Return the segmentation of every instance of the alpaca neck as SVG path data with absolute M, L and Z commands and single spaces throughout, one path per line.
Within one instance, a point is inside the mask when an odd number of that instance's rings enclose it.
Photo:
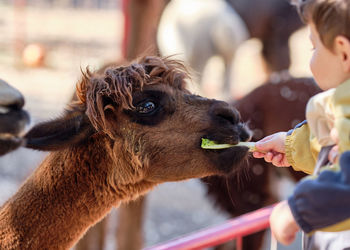
M 0 211 L 0 249 L 67 249 L 73 246 L 87 229 L 105 216 L 113 206 L 117 206 L 121 200 L 128 198 L 128 192 L 141 193 L 143 189 L 148 189 L 151 184 L 140 182 L 129 187 L 110 183 L 110 168 L 114 167 L 108 154 L 105 148 L 93 145 L 94 151 L 90 150 L 88 145 L 83 148 L 71 148 L 67 150 L 50 154 L 34 173 L 30 176 L 16 194 L 4 204 Z

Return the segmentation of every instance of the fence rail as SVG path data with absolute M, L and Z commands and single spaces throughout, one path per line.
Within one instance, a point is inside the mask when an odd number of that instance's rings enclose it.
M 269 227 L 269 217 L 274 206 L 272 205 L 243 215 L 230 220 L 222 224 L 205 229 L 188 235 L 183 236 L 165 243 L 164 243 L 146 248 L 143 250 L 161 250 L 200 249 L 213 246 L 218 245 L 233 239 L 236 239 L 236 249 L 242 249 L 242 237 L 261 231 Z

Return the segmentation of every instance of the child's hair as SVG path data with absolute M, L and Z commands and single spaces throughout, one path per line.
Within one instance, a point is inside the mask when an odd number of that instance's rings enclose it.
M 293 3 L 297 2 L 296 5 L 300 16 L 303 22 L 307 23 L 311 22 L 315 24 L 316 29 L 320 36 L 322 42 L 328 49 L 333 50 L 333 43 L 336 36 L 341 35 L 347 37 L 350 41 L 350 0 L 298 0 Z

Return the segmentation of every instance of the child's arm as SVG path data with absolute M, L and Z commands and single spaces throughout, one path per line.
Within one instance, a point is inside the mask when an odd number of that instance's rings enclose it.
M 288 199 L 288 203 L 294 218 L 302 230 L 308 233 L 310 233 L 316 230 L 334 232 L 350 229 L 350 198 L 350 150 L 341 155 L 339 162 L 340 164 L 340 170 L 332 168 L 321 171 L 320 175 L 315 179 L 307 178 L 298 183 L 292 196 Z
M 293 242 L 296 234 L 299 228 L 306 233 L 311 233 L 315 231 L 321 231 L 336 232 L 350 229 L 350 198 L 350 150 L 340 156 L 340 161 L 341 171 L 327 170 L 322 171 L 316 179 L 307 178 L 298 183 L 292 196 L 286 201 L 280 203 L 274 208 L 270 217 L 270 224 L 271 230 L 277 240 L 283 244 L 287 245 Z

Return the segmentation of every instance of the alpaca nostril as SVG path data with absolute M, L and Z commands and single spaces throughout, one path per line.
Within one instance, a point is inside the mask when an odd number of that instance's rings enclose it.
M 216 118 L 217 117 L 218 117 L 224 120 L 228 121 L 233 124 L 235 124 L 239 123 L 240 117 L 240 116 L 237 110 L 229 106 L 227 103 L 223 102 L 219 102 L 215 104 L 214 104 L 212 108 L 212 112 Z
M 223 119 L 228 121 L 233 124 L 235 124 L 236 123 L 234 117 L 233 116 L 225 115 L 221 115 L 223 114 L 219 115 L 218 116 L 218 117 L 223 118 Z

